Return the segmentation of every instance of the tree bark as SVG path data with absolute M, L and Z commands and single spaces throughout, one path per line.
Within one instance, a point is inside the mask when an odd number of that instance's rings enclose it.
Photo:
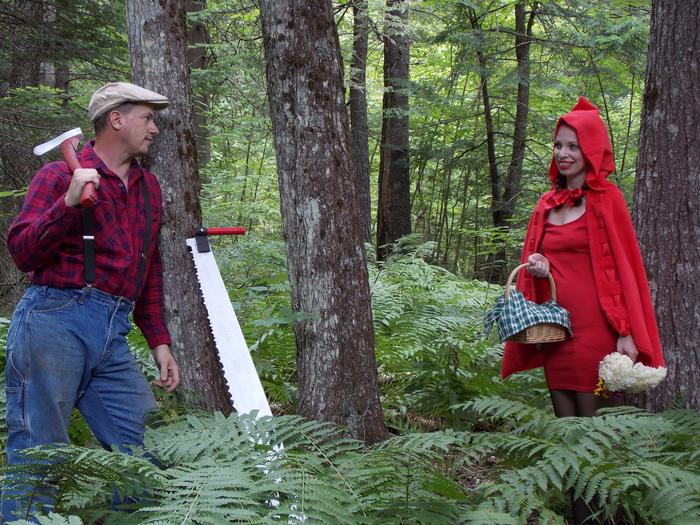
M 510 226 L 509 222 L 513 215 L 515 208 L 516 198 L 520 191 L 523 163 L 525 155 L 529 106 L 530 65 L 529 52 L 531 43 L 532 27 L 536 13 L 534 6 L 528 17 L 526 11 L 526 2 L 518 2 L 515 6 L 515 48 L 517 67 L 518 82 L 511 159 L 508 168 L 507 179 L 494 222 L 495 226 Z
M 514 214 L 516 199 L 520 191 L 522 168 L 525 153 L 527 124 L 529 107 L 529 94 L 530 72 L 529 52 L 531 43 L 532 28 L 537 11 L 536 6 L 532 8 L 528 17 L 526 12 L 527 2 L 521 1 L 515 4 L 515 47 L 518 81 L 516 104 L 516 111 L 513 127 L 513 142 L 510 161 L 504 181 L 498 167 L 495 144 L 495 133 L 488 87 L 488 59 L 482 48 L 478 48 L 476 53 L 480 68 L 482 97 L 484 106 L 484 116 L 487 133 L 487 146 L 492 204 L 491 209 L 493 226 L 507 234 L 511 227 L 510 220 Z M 490 282 L 503 282 L 507 274 L 507 255 L 505 246 L 500 246 L 490 258 L 483 274 Z M 470 16 L 471 27 L 476 31 L 481 32 L 480 22 L 475 13 L 471 11 Z
M 43 21 L 47 11 L 45 3 L 26 0 L 16 0 L 14 8 L 18 20 L 25 24 L 22 31 L 17 31 L 12 34 L 17 40 L 14 45 L 11 60 L 11 70 L 8 83 L 11 88 L 39 85 L 41 78 L 41 63 L 46 54 L 45 48 L 45 39 L 41 33 L 36 30 L 35 21 Z M 36 36 L 40 38 L 31 38 Z
M 377 257 L 382 260 L 387 254 L 386 246 L 411 232 L 411 206 L 410 202 L 408 88 L 409 76 L 409 40 L 407 29 L 409 12 L 408 0 L 387 0 L 387 5 L 384 42 L 384 79 L 383 114 L 379 176 L 379 189 L 377 219 Z
M 202 220 L 199 196 L 200 187 L 192 120 L 192 94 L 186 58 L 186 31 L 185 6 L 183 0 L 127 0 L 127 21 L 133 82 L 162 94 L 170 100 L 172 106 L 158 113 L 157 122 L 161 132 L 148 155 L 148 168 L 158 175 L 163 192 L 164 214 L 159 242 L 163 263 L 166 318 L 173 342 L 172 350 L 181 367 L 181 381 L 187 395 L 193 395 L 192 400 L 211 410 L 220 410 L 228 414 L 232 407 L 215 348 L 192 260 L 184 240 L 192 235 Z
M 26 0 L 16 0 L 13 5 L 15 18 L 22 22 L 18 29 L 3 36 L 11 43 L 11 53 L 9 63 L 9 74 L 6 79 L 0 78 L 0 86 L 6 84 L 9 89 L 39 85 L 41 80 L 41 62 L 44 55 L 43 42 L 33 25 L 34 21 L 42 21 L 46 14 L 46 6 L 41 2 L 30 2 Z M 34 171 L 38 166 L 38 159 L 31 156 L 24 140 L 27 134 L 26 121 L 21 115 L 12 115 L 0 122 L 0 185 L 1 190 L 18 190 L 28 185 Z M 7 249 L 6 236 L 9 227 L 21 209 L 22 197 L 5 197 L 0 199 L 0 315 L 10 316 L 16 304 L 24 293 L 28 280 L 23 272 L 17 269 Z M 0 91 L 0 96 L 7 94 Z
M 633 217 L 640 245 L 648 272 L 651 291 L 659 325 L 660 337 L 669 374 L 662 386 L 640 398 L 640 405 L 653 410 L 667 409 L 679 397 L 687 407 L 700 411 L 700 350 L 697 343 L 697 335 L 700 331 L 700 195 L 700 150 L 696 145 L 700 130 L 700 85 L 697 81 L 699 47 L 697 36 L 700 31 L 700 3 L 687 3 L 680 0 L 663 2 L 654 0 L 652 4 L 651 27 L 641 124 Z
M 193 95 L 193 123 L 198 155 L 199 166 L 204 166 L 210 161 L 210 145 L 207 127 L 207 118 L 206 113 L 209 109 L 209 97 L 205 94 L 197 91 Z M 187 41 L 189 45 L 187 49 L 187 63 L 191 70 L 198 69 L 206 69 L 208 65 L 207 49 L 205 45 L 209 44 L 209 34 L 206 26 L 200 22 L 194 22 L 188 21 L 187 36 Z M 188 13 L 195 13 L 206 9 L 206 0 L 187 0 L 186 9 Z
M 353 0 L 354 28 L 353 51 L 350 70 L 350 79 L 349 100 L 352 135 L 352 146 L 356 186 L 360 208 L 360 216 L 362 224 L 363 239 L 365 243 L 371 243 L 371 202 L 368 133 L 366 89 L 366 65 L 368 50 L 369 21 L 367 0 Z
M 299 413 L 306 417 L 337 423 L 346 427 L 350 435 L 370 443 L 384 439 L 387 434 L 379 399 L 368 276 L 353 171 L 349 124 L 345 103 L 339 43 L 330 0 L 267 0 L 260 3 L 266 63 L 267 86 L 277 163 L 293 310 L 309 317 L 295 323 L 299 388 Z

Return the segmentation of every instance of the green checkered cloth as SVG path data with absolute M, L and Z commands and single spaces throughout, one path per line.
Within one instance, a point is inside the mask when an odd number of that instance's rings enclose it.
M 564 328 L 573 336 L 570 323 L 569 312 L 552 300 L 539 304 L 528 300 L 516 289 L 512 289 L 506 301 L 505 294 L 502 294 L 494 308 L 485 316 L 484 323 L 486 334 L 490 333 L 493 323 L 496 322 L 501 343 L 529 327 L 543 323 L 551 323 L 560 325 Z

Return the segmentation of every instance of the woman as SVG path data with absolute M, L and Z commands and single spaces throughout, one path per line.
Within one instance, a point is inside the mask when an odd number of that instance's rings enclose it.
M 615 168 L 608 133 L 596 107 L 582 96 L 572 110 L 558 120 L 555 130 L 554 152 L 549 171 L 552 188 L 539 199 L 528 225 L 521 261 L 529 263 L 528 272 L 519 272 L 518 287 L 528 299 L 541 303 L 551 298 L 547 274 L 551 272 L 557 285 L 557 302 L 570 312 L 573 337 L 561 342 L 545 344 L 541 347 L 510 342 L 506 343 L 502 368 L 503 379 L 515 372 L 543 366 L 556 417 L 593 416 L 605 399 L 594 395 L 598 380 L 598 364 L 608 354 L 616 351 L 648 366 L 664 366 L 655 318 L 643 264 L 625 201 L 619 189 L 606 179 Z M 575 524 L 590 523 L 592 511 L 583 499 L 575 499 L 572 503 Z
M 521 261 L 529 263 L 528 272 L 519 272 L 518 287 L 528 299 L 540 303 L 550 298 L 547 274 L 550 270 L 557 285 L 557 302 L 570 312 L 573 336 L 562 342 L 545 344 L 542 348 L 510 342 L 506 344 L 502 368 L 504 378 L 515 372 L 543 366 L 555 413 L 558 417 L 571 416 L 593 416 L 604 399 L 594 395 L 598 380 L 598 364 L 608 354 L 616 351 L 648 366 L 664 366 L 655 318 L 643 264 L 625 201 L 619 189 L 606 179 L 615 168 L 607 130 L 595 106 L 582 96 L 572 110 L 558 120 L 555 131 L 554 150 L 549 172 L 553 188 L 540 198 L 529 222 Z

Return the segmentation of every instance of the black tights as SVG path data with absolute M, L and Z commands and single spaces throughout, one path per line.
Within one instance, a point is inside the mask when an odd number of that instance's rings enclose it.
M 550 394 L 555 414 L 558 417 L 593 417 L 598 409 L 603 408 L 618 406 L 622 405 L 622 399 L 617 397 L 604 398 L 588 392 L 579 392 L 568 390 L 550 390 Z
M 592 393 L 567 390 L 550 390 L 550 395 L 555 415 L 558 417 L 593 417 L 598 409 L 603 408 L 622 405 L 622 397 L 612 397 L 607 398 L 599 397 Z M 583 499 L 574 499 L 572 494 L 572 507 L 574 518 L 574 525 L 579 525 L 584 524 L 591 525 L 601 522 L 591 517 L 593 511 Z M 616 519 L 611 523 L 616 523 Z

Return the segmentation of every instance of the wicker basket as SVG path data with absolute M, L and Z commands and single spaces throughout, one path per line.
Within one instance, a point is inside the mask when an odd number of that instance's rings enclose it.
M 566 331 L 562 326 L 552 323 L 542 323 L 527 328 L 510 337 L 509 341 L 528 344 L 536 344 L 563 341 L 566 337 Z M 506 283 L 505 294 L 505 300 L 507 300 L 512 282 L 515 276 L 519 270 L 528 266 L 528 264 L 521 264 L 514 269 L 509 276 Z M 550 272 L 548 276 L 551 289 L 552 300 L 556 301 L 556 285 Z

